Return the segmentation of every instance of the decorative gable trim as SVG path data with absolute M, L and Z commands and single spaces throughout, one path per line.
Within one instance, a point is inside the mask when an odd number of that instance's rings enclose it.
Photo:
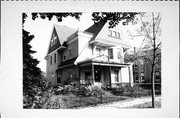
M 55 50 L 56 49 L 61 46 L 60 41 L 59 43 L 59 38 L 55 29 L 54 27 L 53 30 L 53 31 L 51 36 L 49 45 L 48 54 Z M 56 38 L 56 39 L 55 40 L 55 38 Z

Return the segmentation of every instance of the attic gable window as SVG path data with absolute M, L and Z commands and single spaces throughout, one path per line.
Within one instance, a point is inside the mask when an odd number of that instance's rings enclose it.
M 110 30 L 109 29 L 109 33 L 108 36 L 111 37 L 115 38 L 120 39 L 120 33 L 116 31 Z
M 57 42 L 57 37 L 54 33 L 51 40 L 51 47 L 55 45 Z

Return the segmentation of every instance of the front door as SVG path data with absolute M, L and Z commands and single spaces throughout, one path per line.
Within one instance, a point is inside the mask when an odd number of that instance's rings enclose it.
M 90 86 L 92 83 L 92 72 L 88 71 L 89 72 L 85 72 L 85 84 L 89 84 Z
M 100 82 L 101 78 L 101 72 L 99 70 L 95 70 L 95 82 Z

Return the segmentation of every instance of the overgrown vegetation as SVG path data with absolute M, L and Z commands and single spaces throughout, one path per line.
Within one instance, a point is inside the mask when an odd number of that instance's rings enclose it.
M 126 99 L 130 99 L 134 97 L 137 97 L 150 96 L 152 91 L 144 89 L 143 88 L 136 85 L 133 87 L 131 87 L 128 85 L 122 87 L 118 87 L 110 90 L 104 90 L 96 86 L 88 86 L 82 85 L 80 86 L 66 85 L 64 86 L 58 86 L 54 87 L 51 93 L 52 96 L 48 99 L 48 100 L 42 107 L 42 108 L 49 109 L 65 109 L 80 108 L 90 106 L 94 106 L 100 104 L 109 103 L 117 101 L 121 101 Z
M 64 86 L 58 86 L 54 88 L 52 92 L 52 97 L 41 107 L 43 108 L 50 109 L 48 108 L 55 109 L 62 109 L 73 108 L 86 107 L 91 105 L 92 106 L 99 104 L 111 102 L 122 100 L 124 100 L 124 98 L 119 96 L 115 96 L 110 93 L 109 91 L 105 91 L 102 89 L 98 87 L 93 85 L 89 86 L 84 86 L 86 85 L 77 86 L 68 85 Z

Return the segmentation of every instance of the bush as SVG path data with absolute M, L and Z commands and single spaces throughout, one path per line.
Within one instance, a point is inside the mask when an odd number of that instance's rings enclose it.
M 116 88 L 112 88 L 111 90 L 113 94 L 118 95 L 123 93 L 124 92 L 124 88 L 122 87 L 118 87 Z
M 85 86 L 80 86 L 76 89 L 78 90 L 74 93 L 77 95 L 84 96 L 89 96 L 88 88 Z
M 104 94 L 103 90 L 100 88 L 96 86 L 92 85 L 86 86 L 88 85 L 74 86 L 70 85 L 66 85 L 63 87 L 64 86 L 59 86 L 54 89 L 54 92 L 56 95 L 61 94 L 69 94 L 69 93 L 82 96 L 97 96 L 97 97 L 102 95 L 103 94 Z
M 118 95 L 122 95 L 124 93 L 130 93 L 131 94 L 140 93 L 144 91 L 144 89 L 137 85 L 134 85 L 132 88 L 131 86 L 127 84 L 128 85 L 123 86 L 119 86 L 116 88 L 112 88 L 112 93 Z
M 105 94 L 103 90 L 100 88 L 96 86 L 91 85 L 91 86 L 86 87 L 88 88 L 88 92 L 91 96 L 95 96 L 99 97 Z
M 44 80 L 39 81 L 36 85 L 34 85 L 22 86 L 24 87 L 23 90 L 23 108 L 41 108 L 44 102 L 46 101 L 47 97 L 48 95 L 49 97 L 49 93 L 47 93 L 48 89 L 50 88 L 52 87 L 50 87 L 48 82 Z

